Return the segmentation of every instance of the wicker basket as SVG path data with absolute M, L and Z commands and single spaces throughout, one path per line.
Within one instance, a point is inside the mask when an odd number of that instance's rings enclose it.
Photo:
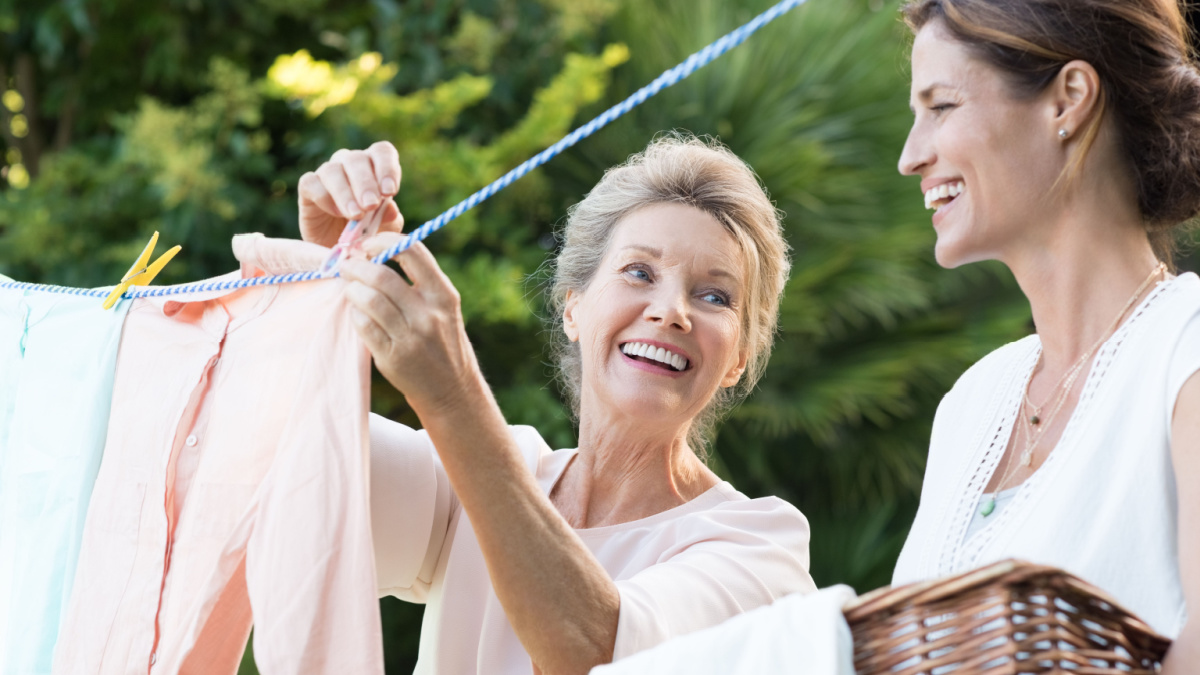
M 1007 675 L 1021 673 L 1063 673 L 1085 675 L 1131 675 L 1155 673 L 1171 642 L 1156 633 L 1098 589 L 1059 569 L 1010 560 L 955 577 L 894 588 L 884 588 L 862 596 L 844 610 L 855 641 L 855 665 L 859 675 Z

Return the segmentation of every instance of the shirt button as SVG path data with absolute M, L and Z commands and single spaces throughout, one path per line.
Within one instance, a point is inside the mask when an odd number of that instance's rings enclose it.
M 150 655 L 150 665 L 154 665 L 156 662 L 156 651 Z
M 185 441 L 186 445 L 190 447 L 194 447 L 197 443 L 198 439 L 196 435 L 192 434 L 187 437 Z

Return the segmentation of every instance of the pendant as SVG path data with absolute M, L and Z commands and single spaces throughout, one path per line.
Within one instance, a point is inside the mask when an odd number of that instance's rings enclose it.
M 1040 417 L 1036 415 L 1033 415 L 1030 420 L 1031 424 L 1035 425 L 1035 426 L 1040 424 Z
M 980 507 L 980 514 L 984 517 L 989 517 L 994 510 L 996 504 L 994 495 L 989 495 Z

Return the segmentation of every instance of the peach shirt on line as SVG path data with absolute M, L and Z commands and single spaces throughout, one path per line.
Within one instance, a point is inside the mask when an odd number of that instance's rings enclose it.
M 54 673 L 235 673 L 253 620 L 255 627 L 255 658 L 262 673 L 383 673 L 382 649 L 369 523 L 367 423 L 369 358 L 352 327 L 340 279 L 136 300 L 129 313 L 119 353 L 109 436 L 89 511 L 74 590 L 55 655 Z M 257 239 L 238 251 L 245 275 L 287 271 L 312 263 L 292 256 L 294 243 Z
M 615 660 L 659 644 L 672 637 L 713 626 L 733 616 L 770 603 L 787 594 L 817 590 L 808 572 L 809 526 L 804 516 L 793 506 L 775 497 L 749 499 L 724 481 L 688 503 L 650 517 L 618 525 L 574 531 L 615 581 L 621 600 L 614 656 Z M 491 584 L 483 556 L 468 519 L 454 495 L 428 435 L 375 415 L 370 415 L 371 511 L 380 594 L 426 604 L 416 675 L 532 675 L 533 664 L 508 621 Z M 510 430 L 543 491 L 548 494 L 577 451 L 552 451 L 533 428 L 513 425 Z

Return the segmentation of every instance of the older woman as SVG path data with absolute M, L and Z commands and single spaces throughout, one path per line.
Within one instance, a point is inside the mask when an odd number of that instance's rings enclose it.
M 560 319 L 563 379 L 579 420 L 579 448 L 551 451 L 531 427 L 508 427 L 485 381 L 466 335 L 455 289 L 420 243 L 397 258 L 411 283 L 386 267 L 357 261 L 343 267 L 359 330 L 381 373 L 405 396 L 425 427 L 419 432 L 379 417 L 371 418 L 373 518 L 378 571 L 383 592 L 428 605 L 421 637 L 419 673 L 577 673 L 814 586 L 808 572 L 808 526 L 800 511 L 776 498 L 749 499 L 718 478 L 695 454 L 712 421 L 754 386 L 770 352 L 781 293 L 789 266 L 777 213 L 747 165 L 718 145 L 666 136 L 612 171 L 570 212 L 550 298 Z M 396 149 L 384 142 L 365 151 L 342 151 L 300 183 L 301 223 L 304 239 L 330 246 L 347 220 L 382 205 L 392 230 L 401 220 L 390 200 L 400 185 Z
M 1013 556 L 1065 568 L 1102 587 L 1174 642 L 1164 673 L 1194 673 L 1200 661 L 1200 618 L 1187 614 L 1200 608 L 1200 363 L 1200 278 L 1169 273 L 1172 228 L 1200 212 L 1200 80 L 1176 0 L 913 0 L 903 10 L 916 35 L 912 55 L 913 126 L 899 163 L 902 174 L 918 176 L 937 236 L 936 258 L 946 268 L 991 258 L 1007 265 L 1029 300 L 1037 333 L 995 351 L 966 372 L 938 408 L 919 512 L 895 571 L 896 584 L 945 575 Z

